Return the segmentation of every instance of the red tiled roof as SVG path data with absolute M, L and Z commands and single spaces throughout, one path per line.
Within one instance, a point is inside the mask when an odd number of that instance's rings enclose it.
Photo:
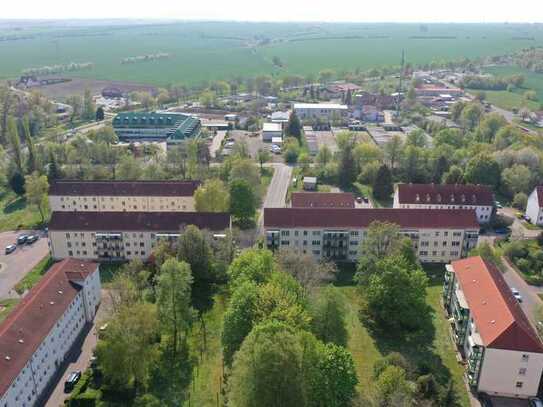
M 449 204 L 454 205 L 485 205 L 492 206 L 494 203 L 494 196 L 490 188 L 486 186 L 480 185 L 446 184 L 398 184 L 399 204 L 438 204 L 445 205 Z
M 273 227 L 282 227 L 286 228 L 293 227 L 366 227 L 374 221 L 388 222 L 397 224 L 403 228 L 436 228 L 469 229 L 478 230 L 479 226 L 474 210 L 408 209 L 348 209 L 326 208 L 264 208 L 264 226 L 268 228 Z
M 60 180 L 52 183 L 48 195 L 87 196 L 187 196 L 192 196 L 200 184 L 200 181 L 90 181 Z
M 230 224 L 230 216 L 226 213 L 182 212 L 53 212 L 49 225 L 49 231 L 63 230 L 70 231 L 145 231 L 168 232 L 178 232 L 182 226 L 194 225 L 200 228 L 218 231 L 227 229 Z
M 543 345 L 528 320 L 504 279 L 500 271 L 493 265 L 477 256 L 451 262 L 456 275 L 480 335 L 485 346 L 490 348 L 530 352 L 543 353 Z
M 35 287 L 34 286 L 0 325 L 0 395 L 4 394 L 34 353 L 75 298 L 81 287 L 73 283 L 70 277 L 71 272 L 75 272 L 85 277 L 95 272 L 98 267 L 98 263 L 77 260 L 69 258 L 54 264 Z
M 296 192 L 292 194 L 291 203 L 292 201 L 292 207 L 319 208 L 329 207 L 344 208 L 355 208 L 355 196 L 351 193 L 330 193 L 308 192 Z

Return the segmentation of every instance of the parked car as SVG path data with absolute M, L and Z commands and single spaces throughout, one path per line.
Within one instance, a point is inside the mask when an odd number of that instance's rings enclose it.
M 527 215 L 522 215 L 522 219 L 529 223 L 531 222 L 531 221 L 530 217 L 526 216 Z
M 536 397 L 533 397 L 529 399 L 529 403 L 530 407 L 543 407 L 543 403 L 540 399 Z
M 28 236 L 28 237 L 26 241 L 26 244 L 32 244 L 38 240 L 39 238 L 39 236 L 37 235 L 32 235 Z
M 275 144 L 272 144 L 271 148 L 271 152 L 275 154 L 280 154 L 281 152 L 281 147 Z
M 15 251 L 17 247 L 17 246 L 13 244 L 9 244 L 11 245 L 6 246 L 5 250 L 5 254 L 7 255 Z
M 493 405 L 492 401 L 490 397 L 487 393 L 479 393 L 478 398 L 482 407 L 493 407 Z
M 81 377 L 81 372 L 79 371 L 75 371 L 70 373 L 64 385 L 64 392 L 67 393 L 71 392 Z
M 358 203 L 362 203 L 363 202 L 363 198 L 361 196 L 357 196 L 356 199 L 356 200 Z
M 28 238 L 28 235 L 24 234 L 18 237 L 16 242 L 20 245 L 21 244 L 25 244 Z
M 496 208 L 501 209 L 503 208 L 502 204 L 498 201 L 496 201 L 495 204 Z
M 514 297 L 520 302 L 522 302 L 522 297 L 518 290 L 516 288 L 512 287 L 511 286 L 511 290 L 512 292 Z

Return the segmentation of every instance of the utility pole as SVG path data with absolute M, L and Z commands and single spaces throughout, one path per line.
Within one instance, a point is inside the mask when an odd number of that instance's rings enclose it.
M 402 49 L 401 64 L 401 66 L 399 78 L 399 84 L 397 92 L 396 107 L 396 117 L 399 117 L 400 111 L 400 106 L 402 89 L 403 83 L 402 84 L 404 70 L 405 62 L 405 54 L 404 49 Z

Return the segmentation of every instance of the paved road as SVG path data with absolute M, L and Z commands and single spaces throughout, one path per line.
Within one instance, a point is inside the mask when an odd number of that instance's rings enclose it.
M 521 306 L 524 312 L 535 326 L 536 321 L 535 317 L 535 313 L 540 306 L 543 305 L 543 301 L 536 295 L 541 291 L 541 287 L 529 286 L 524 280 L 507 262 L 504 257 L 502 260 L 507 269 L 507 270 L 503 275 L 508 285 L 517 289 L 521 295 L 523 300 Z
M 266 197 L 263 204 L 263 208 L 285 207 L 285 203 L 288 189 L 292 173 L 292 167 L 286 165 L 281 163 L 274 163 L 269 165 L 274 167 L 274 174 L 267 191 Z
M 525 227 L 525 221 L 521 220 L 516 217 L 517 209 L 513 208 L 506 207 L 498 210 L 498 214 L 505 215 L 509 217 L 515 219 L 511 227 L 512 234 L 512 238 L 517 239 L 533 239 L 537 237 L 541 232 L 541 230 L 535 230 L 529 229 Z
M 41 237 L 38 241 L 31 245 L 19 245 L 16 251 L 8 255 L 3 254 L 6 246 L 15 242 L 17 237 L 24 232 L 1 232 L 0 237 L 0 298 L 17 297 L 17 294 L 12 289 L 33 267 L 49 253 L 48 243 L 46 237 Z
M 227 132 L 225 131 L 217 131 L 216 135 L 214 136 L 209 148 L 210 155 L 213 159 L 214 158 L 216 157 L 216 153 L 219 149 L 221 145 L 221 144 L 225 137 Z
M 44 397 L 47 401 L 42 405 L 45 407 L 56 407 L 63 406 L 64 401 L 69 395 L 64 392 L 64 383 L 67 377 L 71 372 L 76 371 L 84 372 L 90 365 L 90 361 L 98 339 L 96 334 L 101 326 L 111 313 L 110 297 L 106 289 L 102 289 L 101 295 L 102 299 L 96 316 L 93 324 L 89 324 L 86 331 L 84 331 L 79 340 L 75 343 L 65 364 L 61 369 L 56 377 L 56 380 L 49 390 L 49 394 Z

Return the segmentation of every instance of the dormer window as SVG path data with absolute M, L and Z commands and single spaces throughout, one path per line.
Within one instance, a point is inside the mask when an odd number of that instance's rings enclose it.
M 427 194 L 426 197 L 426 201 L 429 202 L 431 201 L 431 198 L 429 194 Z
M 438 192 L 436 199 L 437 199 L 437 202 L 441 202 L 441 196 Z
M 472 202 L 475 203 L 476 203 L 476 196 L 474 193 L 472 196 Z
M 419 194 L 416 194 L 416 200 L 415 198 L 416 202 L 420 202 L 420 198 Z
M 466 198 L 464 194 L 462 194 L 461 199 L 462 202 L 464 203 L 466 200 Z
M 455 202 L 455 199 L 454 194 L 451 194 L 450 198 L 450 202 L 453 203 Z

